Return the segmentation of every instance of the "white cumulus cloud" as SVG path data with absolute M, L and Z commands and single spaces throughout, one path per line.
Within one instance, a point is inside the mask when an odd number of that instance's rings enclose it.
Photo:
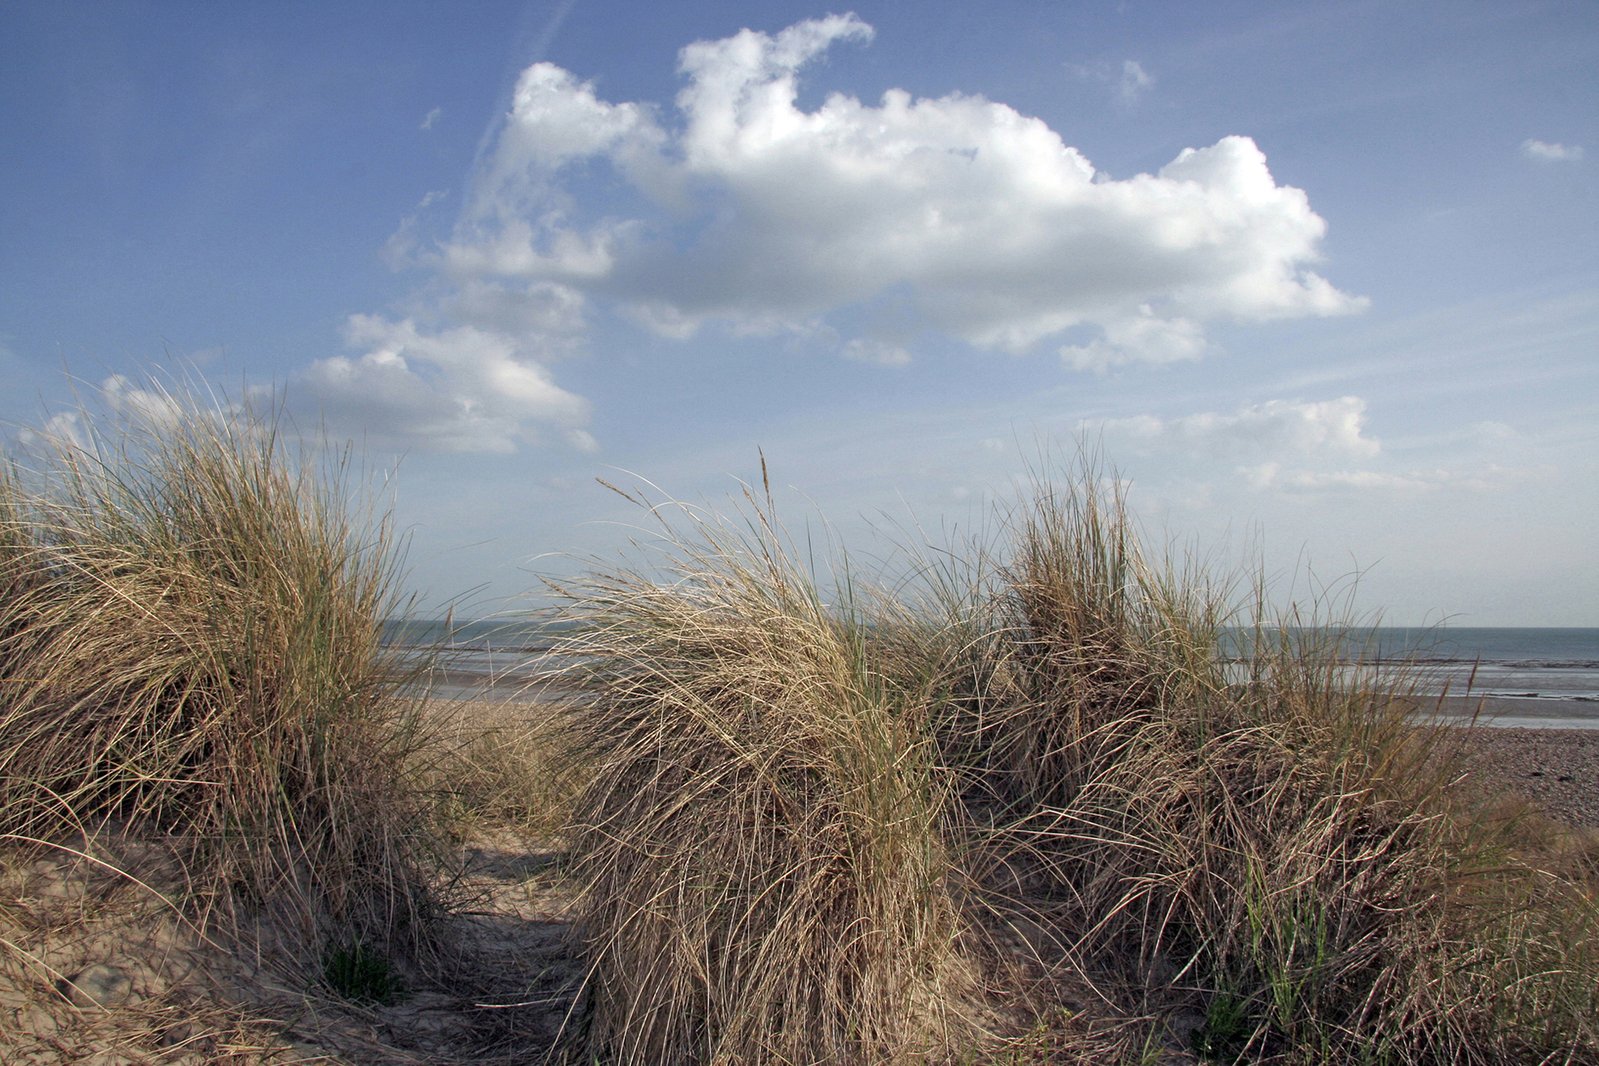
M 808 328 L 831 313 L 908 295 L 923 328 L 948 331 L 979 347 L 1021 351 L 1075 329 L 1068 361 L 1088 366 L 1194 357 L 1203 349 L 1202 322 L 1342 313 L 1362 306 L 1311 270 L 1325 226 L 1301 190 L 1276 184 L 1255 142 L 1240 136 L 1182 152 L 1160 172 L 1111 181 L 1042 121 L 973 94 L 922 99 L 891 89 L 874 105 L 836 92 L 811 111 L 796 106 L 801 69 L 839 41 L 870 41 L 872 28 L 849 15 L 804 22 L 772 36 L 752 31 L 683 48 L 678 66 L 686 80 L 672 117 L 645 103 L 603 101 L 591 83 L 546 62 L 523 72 L 510 116 L 444 256 L 455 276 L 553 280 L 620 303 L 666 334 L 685 337 L 709 322 L 759 329 Z M 599 165 L 628 190 L 627 211 L 583 200 Z M 1148 86 L 1149 76 L 1133 62 L 1123 72 L 1134 92 Z
M 537 425 L 552 424 L 574 445 L 590 451 L 593 441 L 582 428 L 588 417 L 587 401 L 556 386 L 545 367 L 519 350 L 515 339 L 469 325 L 428 332 L 408 319 L 396 322 L 377 315 L 354 315 L 346 323 L 346 344 L 362 353 L 353 357 L 335 356 L 312 363 L 293 383 L 294 394 L 313 397 L 324 419 L 337 432 L 362 433 L 370 443 L 400 447 L 416 445 L 447 451 L 508 452 L 534 437 Z
M 1521 144 L 1521 151 L 1524 156 L 1535 161 L 1547 163 L 1558 162 L 1574 162 L 1583 159 L 1583 150 L 1581 146 L 1550 142 L 1534 139 L 1528 139 Z
M 1116 365 L 1133 361 L 1160 363 L 1197 359 L 1203 354 L 1206 344 L 1201 326 L 1191 319 L 1159 315 L 1147 304 L 1137 309 L 1138 313 L 1103 323 L 1101 336 L 1083 345 L 1068 345 L 1060 349 L 1060 356 L 1073 368 L 1103 372 Z
M 834 15 L 768 34 L 747 29 L 725 39 L 690 43 L 677 56 L 683 88 L 670 103 L 606 100 L 594 82 L 546 61 L 527 66 L 443 236 L 424 236 L 430 192 L 384 250 L 392 266 L 430 274 L 406 305 L 409 318 L 353 315 L 347 328 L 349 352 L 317 361 L 296 376 L 293 387 L 334 423 L 415 447 L 505 451 L 531 440 L 561 439 L 587 449 L 587 402 L 557 385 L 547 367 L 582 346 L 596 317 L 630 321 L 663 336 L 687 339 L 709 326 L 740 336 L 784 333 L 829 339 L 842 357 L 901 367 L 933 333 L 1007 352 L 1056 351 L 1068 367 L 1089 370 L 1202 358 L 1210 323 L 1346 313 L 1364 306 L 1315 272 L 1324 223 L 1298 188 L 1277 184 L 1258 145 L 1242 135 L 1182 151 L 1157 172 L 1112 179 L 1041 120 L 981 96 L 956 92 L 930 99 L 892 88 L 873 104 L 836 91 L 805 109 L 799 103 L 799 76 L 836 44 L 871 42 L 874 30 L 854 15 Z M 1119 70 L 1122 91 L 1135 96 L 1154 84 L 1145 68 L 1128 59 Z

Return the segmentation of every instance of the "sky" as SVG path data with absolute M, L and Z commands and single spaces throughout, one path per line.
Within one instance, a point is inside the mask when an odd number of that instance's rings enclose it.
M 146 401 L 152 381 L 188 381 L 240 398 L 276 392 L 293 423 L 357 442 L 409 540 L 405 564 L 425 612 L 447 603 L 478 616 L 542 603 L 541 578 L 626 556 L 649 520 L 602 481 L 725 511 L 766 464 L 784 522 L 800 541 L 826 535 L 867 560 L 988 531 L 1029 474 L 1090 444 L 1122 481 L 1147 541 L 1232 569 L 1262 565 L 1278 596 L 1339 595 L 1390 625 L 1599 625 L 1599 4 L 1572 2 L 866 2 L 838 8 L 786 2 L 186 2 L 3 0 L 0 19 L 0 420 L 14 450 L 30 428 L 70 428 L 74 397 L 124 407 Z

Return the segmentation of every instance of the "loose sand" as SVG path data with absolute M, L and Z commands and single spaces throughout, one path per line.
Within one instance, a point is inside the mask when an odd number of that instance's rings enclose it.
M 459 876 L 449 888 L 461 904 L 448 920 L 461 971 L 450 988 L 415 981 L 391 1004 L 351 1003 L 262 964 L 246 945 L 215 943 L 198 932 L 173 902 L 183 879 L 167 848 L 122 839 L 113 833 L 63 848 L 0 847 L 0 1062 L 7 1064 L 83 1063 L 95 1066 L 236 1064 L 383 1066 L 459 1063 L 507 1064 L 540 1061 L 566 1021 L 582 973 L 566 936 L 571 894 L 553 866 L 559 857 L 547 847 L 506 833 L 479 834 L 465 844 Z

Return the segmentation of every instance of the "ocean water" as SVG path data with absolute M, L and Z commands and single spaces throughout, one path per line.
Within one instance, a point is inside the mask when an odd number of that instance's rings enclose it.
M 454 621 L 408 619 L 385 623 L 384 642 L 391 647 L 435 654 L 437 663 L 432 676 L 431 692 L 442 698 L 481 696 L 496 698 L 533 697 L 525 691 L 548 666 L 541 660 L 563 633 L 570 630 L 570 624 L 544 619 Z
M 1374 631 L 1382 659 L 1406 658 L 1418 666 L 1426 691 L 1482 699 L 1485 724 L 1553 728 L 1599 728 L 1599 628 L 1497 628 L 1441 627 L 1427 630 L 1381 629 Z
M 1553 728 L 1599 728 L 1599 628 L 1382 627 L 1351 633 L 1345 643 L 1349 656 L 1380 667 L 1404 666 L 1419 678 L 1421 694 L 1469 698 L 1472 708 L 1481 700 L 1483 724 Z M 435 691 L 442 696 L 460 696 L 487 690 L 497 696 L 514 696 L 538 675 L 541 657 L 571 625 L 546 619 L 455 622 L 407 620 L 386 626 L 386 641 L 394 646 L 440 652 Z M 1465 710 L 1459 698 L 1450 706 Z

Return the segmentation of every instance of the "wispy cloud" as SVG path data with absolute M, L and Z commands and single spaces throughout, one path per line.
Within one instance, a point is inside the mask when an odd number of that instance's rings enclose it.
M 1087 63 L 1067 63 L 1066 68 L 1078 78 L 1104 87 L 1112 94 L 1115 101 L 1123 107 L 1132 107 L 1155 86 L 1156 80 L 1138 60 L 1125 59 L 1119 65 L 1104 60 Z
M 443 115 L 443 108 L 437 106 L 429 110 L 419 124 L 419 129 L 425 131 L 432 129 L 437 122 Z
M 1137 61 L 1129 59 L 1123 62 L 1121 75 L 1118 84 L 1118 96 L 1124 104 L 1132 105 L 1153 87 L 1156 81 Z
M 1172 485 L 1180 485 L 1183 492 L 1209 494 L 1226 484 L 1274 496 L 1377 493 L 1414 495 L 1447 489 L 1474 492 L 1502 489 L 1515 473 L 1485 458 L 1503 450 L 1515 433 L 1499 423 L 1464 428 L 1460 439 L 1445 443 L 1455 452 L 1465 451 L 1478 458 L 1466 464 L 1455 461 L 1432 467 L 1393 461 L 1366 425 L 1367 401 L 1355 395 L 1320 401 L 1271 400 L 1226 412 L 1203 412 L 1173 417 L 1146 415 L 1079 423 L 1078 433 L 1101 438 L 1120 455 L 1154 458 Z M 1418 443 L 1412 439 L 1410 451 L 1415 453 Z
M 430 190 L 421 199 L 411 213 L 404 217 L 395 231 L 387 240 L 380 253 L 381 258 L 391 269 L 400 270 L 414 265 L 418 246 L 417 228 L 422 215 L 433 205 L 448 196 L 448 190 Z
M 144 426 L 165 429 L 175 426 L 186 413 L 173 395 L 157 387 L 146 387 L 121 374 L 111 374 L 94 387 L 88 388 L 89 405 L 113 417 L 127 417 Z M 91 428 L 95 418 L 81 410 L 66 410 L 52 415 L 37 428 L 22 427 L 15 432 L 14 444 L 25 453 L 45 454 L 63 449 L 77 450 L 89 454 L 97 454 L 101 443 Z
M 1302 456 L 1335 453 L 1346 458 L 1372 458 L 1382 450 L 1379 440 L 1365 434 L 1366 401 L 1353 395 L 1331 400 L 1310 402 L 1277 400 L 1246 406 L 1232 413 L 1203 412 L 1172 418 L 1144 415 L 1082 424 L 1078 430 L 1098 433 L 1131 447 L 1175 449 L 1215 456 L 1236 455 Z
M 1533 139 L 1528 139 L 1521 144 L 1521 152 L 1526 158 L 1543 163 L 1570 162 L 1580 161 L 1583 157 L 1583 148 L 1579 145 L 1570 145 Z
M 1370 492 L 1415 494 L 1463 484 L 1468 488 L 1480 486 L 1471 482 L 1465 482 L 1453 472 L 1442 469 L 1411 470 L 1397 473 L 1369 470 L 1322 470 L 1288 469 L 1277 463 L 1268 463 L 1240 470 L 1246 482 L 1255 489 L 1296 494 L 1306 494 L 1335 492 L 1364 493 Z
M 883 366 L 904 366 L 912 363 L 912 356 L 907 349 L 898 345 L 855 337 L 844 344 L 842 354 L 847 358 Z

